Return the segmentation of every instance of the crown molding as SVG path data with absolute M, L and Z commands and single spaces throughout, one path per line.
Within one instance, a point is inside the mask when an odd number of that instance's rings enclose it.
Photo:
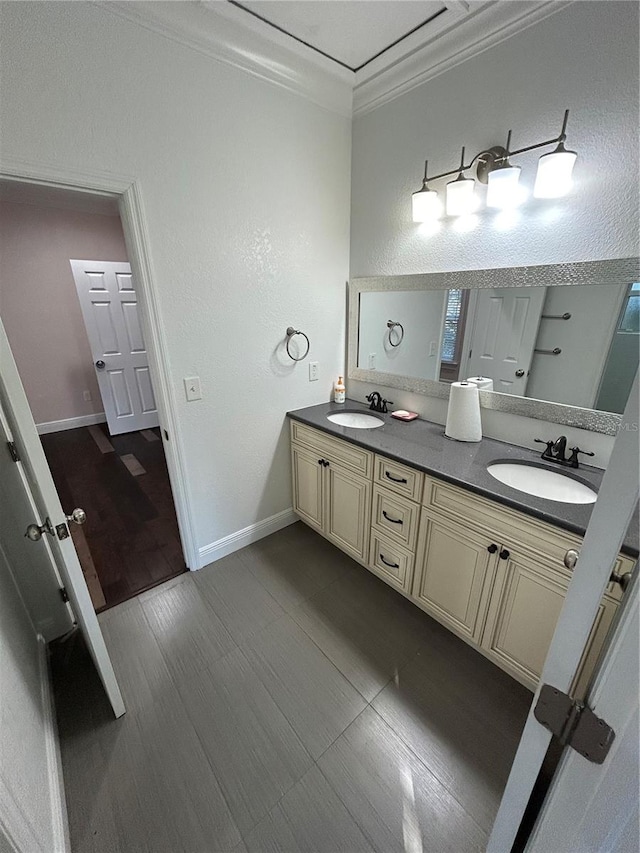
M 509 2 L 505 0 L 491 0 L 491 2 L 470 2 L 468 14 L 464 15 L 464 9 L 459 10 L 456 16 L 447 18 L 448 30 L 441 29 L 410 54 L 401 58 L 393 65 L 388 65 L 375 76 L 366 75 L 366 68 L 356 74 L 356 82 L 354 90 L 353 117 L 365 114 L 413 89 L 567 7 L 576 0 L 521 0 Z
M 354 74 L 331 60 L 308 49 L 285 34 L 269 27 L 231 4 L 217 0 L 199 0 L 195 2 L 156 2 L 152 0 L 94 0 L 99 8 L 216 60 L 311 101 L 328 110 L 347 117 L 363 115 L 392 100 L 571 5 L 576 0 L 444 0 L 447 9 L 429 24 L 409 36 Z
M 311 101 L 328 110 L 351 118 L 352 111 L 353 74 L 326 59 L 327 64 L 336 68 L 323 67 L 316 59 L 268 38 L 245 25 L 240 25 L 226 9 L 227 3 L 156 2 L 129 0 L 97 0 L 96 5 L 108 12 L 184 46 Z

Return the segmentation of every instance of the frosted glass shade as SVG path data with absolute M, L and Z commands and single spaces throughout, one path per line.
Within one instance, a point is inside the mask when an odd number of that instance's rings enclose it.
M 441 210 L 441 205 L 436 191 L 426 189 L 422 189 L 412 194 L 412 209 L 414 222 L 424 222 L 436 219 L 440 216 Z
M 450 216 L 459 216 L 468 214 L 474 211 L 476 207 L 476 198 L 474 192 L 475 181 L 472 179 L 459 178 L 454 181 L 448 183 L 446 187 L 446 213 Z
M 563 196 L 570 190 L 572 183 L 572 171 L 577 158 L 577 153 L 562 149 L 541 156 L 539 160 L 533 195 L 538 198 L 557 198 Z
M 511 208 L 517 206 L 521 200 L 521 196 L 519 184 L 521 169 L 519 166 L 506 166 L 492 171 L 488 174 L 487 207 L 502 209 Z

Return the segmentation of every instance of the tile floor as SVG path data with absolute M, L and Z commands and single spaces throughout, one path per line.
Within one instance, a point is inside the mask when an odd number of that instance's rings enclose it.
M 197 573 L 188 573 L 101 614 L 100 619 L 129 711 L 121 720 L 113 721 L 82 647 L 60 647 L 54 655 L 53 670 L 73 853 L 267 853 L 370 853 L 460 853 L 483 850 L 526 716 L 532 694 L 300 522 Z

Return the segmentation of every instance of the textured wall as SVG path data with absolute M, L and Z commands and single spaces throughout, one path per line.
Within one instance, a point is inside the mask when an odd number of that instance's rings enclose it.
M 37 424 L 100 413 L 103 409 L 84 323 L 69 260 L 73 258 L 109 261 L 128 261 L 120 218 L 31 205 L 0 202 L 0 312 L 35 420 Z M 84 390 L 91 391 L 91 402 L 83 399 Z
M 362 276 L 510 266 L 624 257 L 638 253 L 638 97 L 638 4 L 629 2 L 578 2 L 386 105 L 353 121 L 351 276 Z M 435 233 L 411 221 L 411 193 L 420 188 L 424 159 L 429 157 L 429 171 L 435 173 L 455 167 L 464 144 L 468 155 L 505 142 L 508 129 L 513 128 L 512 147 L 520 147 L 558 134 L 564 109 L 571 108 L 567 147 L 578 150 L 574 189 L 569 196 L 554 202 L 531 199 L 512 220 L 483 209 L 471 231 L 460 230 L 454 220 L 443 220 Z M 539 151 L 516 160 L 523 168 L 521 182 L 532 188 Z
M 344 362 L 345 284 L 348 274 L 350 160 L 351 122 L 302 99 L 86 3 L 2 3 L 3 98 L 0 107 L 4 157 L 74 169 L 129 175 L 140 180 L 154 277 L 178 403 L 177 416 L 187 454 L 186 467 L 198 547 L 202 547 L 291 506 L 286 410 L 325 401 Z M 307 361 L 295 366 L 281 355 L 287 325 L 303 329 L 311 338 L 310 359 L 319 361 L 319 381 L 309 384 Z M 184 399 L 183 376 L 201 375 L 203 401 L 187 404 Z

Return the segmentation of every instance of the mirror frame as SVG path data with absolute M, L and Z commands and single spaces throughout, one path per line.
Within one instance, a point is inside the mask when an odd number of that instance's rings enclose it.
M 398 375 L 358 367 L 359 317 L 360 293 L 379 292 L 544 286 L 548 287 L 563 286 L 623 284 L 640 281 L 640 257 L 618 259 L 507 268 L 498 268 L 390 276 L 362 277 L 351 279 L 348 289 L 348 355 L 347 374 L 349 378 L 385 387 L 391 387 L 441 399 L 449 398 L 449 384 L 438 381 Z M 484 408 L 547 421 L 609 435 L 616 435 L 622 415 L 547 401 L 495 392 L 480 391 L 480 404 Z

